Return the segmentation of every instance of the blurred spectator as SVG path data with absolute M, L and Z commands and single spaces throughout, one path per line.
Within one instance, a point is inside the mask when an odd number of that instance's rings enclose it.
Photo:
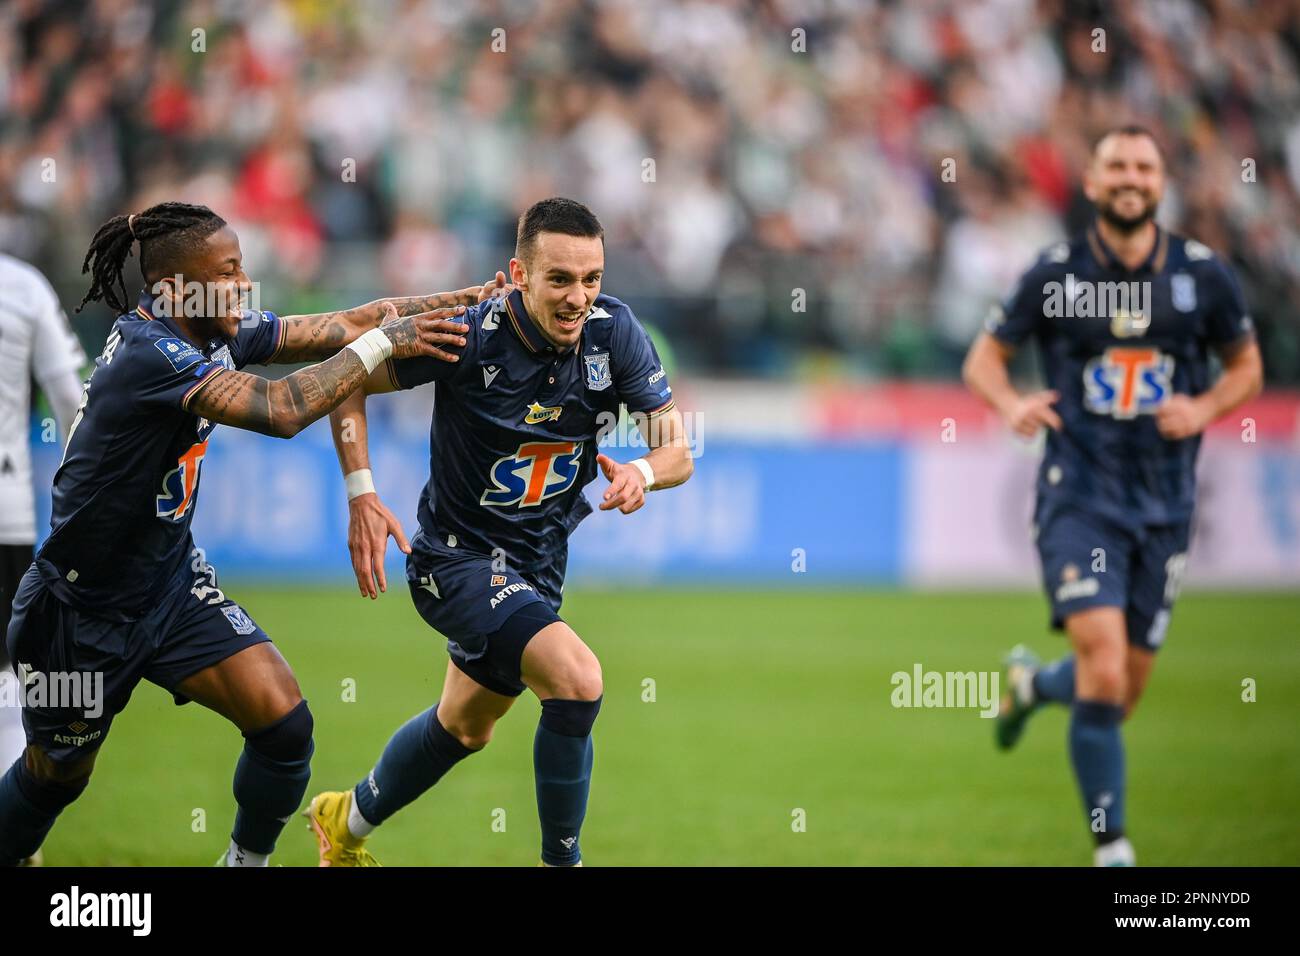
M 1087 221 L 1078 180 L 1092 140 L 1105 127 L 1131 120 L 1153 127 L 1169 152 L 1173 184 L 1161 222 L 1206 242 L 1238 266 L 1259 325 L 1271 383 L 1300 383 L 1300 329 L 1293 305 L 1300 269 L 1300 5 L 1284 0 L 1153 0 L 1149 2 L 1034 0 L 855 2 L 848 0 L 486 0 L 382 0 L 364 3 L 233 0 L 14 0 L 0 11 L 0 248 L 38 262 L 71 302 L 83 292 L 77 271 L 90 233 L 107 216 L 167 197 L 209 202 L 237 226 L 265 304 L 288 310 L 463 284 L 490 276 L 512 252 L 514 218 L 540 196 L 561 192 L 588 202 L 606 224 L 610 253 L 608 290 L 629 299 L 674 342 L 683 364 L 697 372 L 772 375 L 950 374 L 990 302 L 1003 294 L 1041 246 Z M 105 315 L 77 320 L 93 349 Z M 945 160 L 955 164 L 955 182 L 940 178 Z

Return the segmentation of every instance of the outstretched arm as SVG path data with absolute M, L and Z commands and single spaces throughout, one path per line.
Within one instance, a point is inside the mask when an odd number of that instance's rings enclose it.
M 410 553 L 410 546 L 398 520 L 379 498 L 375 490 L 370 469 L 366 409 L 366 393 L 390 391 L 393 387 L 387 362 L 377 368 L 363 387 L 350 395 L 329 415 L 335 448 L 345 479 L 349 504 L 348 545 L 353 567 L 362 596 L 374 599 L 387 589 L 384 561 L 388 535 L 392 536 L 403 553 Z
M 412 357 L 437 353 L 436 343 L 447 336 L 445 320 L 464 312 L 463 307 L 456 310 L 444 309 L 421 315 L 396 318 L 395 309 L 386 310 L 391 319 L 380 326 L 378 338 L 368 338 L 350 345 L 330 359 L 274 381 L 240 371 L 224 370 L 210 376 L 191 398 L 186 410 L 217 422 L 278 437 L 289 438 L 336 407 L 349 395 L 358 389 L 376 367 L 382 374 L 386 357 Z M 453 328 L 466 332 L 469 327 L 454 323 Z
M 387 305 L 391 304 L 400 318 L 461 306 L 473 305 L 491 296 L 508 291 L 504 273 L 498 272 L 493 280 L 480 286 L 423 296 L 381 299 L 345 310 L 303 316 L 285 316 L 280 319 L 285 325 L 285 337 L 280 349 L 270 358 L 272 363 L 288 364 L 327 358 L 368 330 L 379 327 Z M 450 354 L 437 349 L 429 354 L 444 360 L 450 360 Z M 448 337 L 441 344 L 454 344 Z
M 633 513 L 644 504 L 646 492 L 680 485 L 690 478 L 694 470 L 693 459 L 681 414 L 675 406 L 657 415 L 638 416 L 639 428 L 651 451 L 639 460 L 643 467 L 635 463 L 621 464 L 602 454 L 597 455 L 597 461 L 610 485 L 604 493 L 600 510 L 618 509 L 625 514 Z

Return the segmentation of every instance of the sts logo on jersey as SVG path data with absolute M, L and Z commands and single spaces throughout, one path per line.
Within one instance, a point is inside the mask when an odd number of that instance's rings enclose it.
M 203 440 L 193 445 L 179 458 L 177 467 L 166 474 L 162 482 L 162 494 L 156 495 L 156 512 L 158 517 L 178 521 L 184 518 L 193 504 L 194 494 L 197 489 L 201 464 L 206 453 L 207 441 Z
M 521 508 L 538 506 L 542 501 L 571 489 L 577 479 L 583 442 L 530 442 L 520 445 L 515 454 L 498 459 L 491 468 L 490 475 L 495 487 L 485 490 L 480 499 L 482 505 L 496 507 L 515 505 Z
M 1083 371 L 1085 409 L 1096 414 L 1109 415 L 1117 419 L 1129 419 L 1141 414 L 1152 414 L 1172 391 L 1174 359 L 1153 348 L 1109 348 L 1101 355 L 1088 362 Z

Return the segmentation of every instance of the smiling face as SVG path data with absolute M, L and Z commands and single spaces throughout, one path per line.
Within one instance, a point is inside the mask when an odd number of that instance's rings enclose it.
M 1099 143 L 1084 178 L 1085 193 L 1096 209 L 1099 217 L 1121 232 L 1132 233 L 1153 218 L 1164 191 L 1164 165 L 1157 146 L 1148 135 L 1113 133 Z
M 186 323 L 203 339 L 222 337 L 232 340 L 238 332 L 242 318 L 242 299 L 253 286 L 242 265 L 242 254 L 237 236 L 229 226 L 224 226 L 197 242 L 174 270 L 182 280 L 178 287 L 177 275 L 158 276 L 156 281 L 161 289 L 160 294 L 170 300 L 171 315 L 185 317 Z
M 525 252 L 526 259 L 512 258 L 510 265 L 512 283 L 520 288 L 528 312 L 546 339 L 559 350 L 571 348 L 578 342 L 585 317 L 600 292 L 604 263 L 604 247 L 601 237 L 584 237 L 552 232 L 540 232 Z

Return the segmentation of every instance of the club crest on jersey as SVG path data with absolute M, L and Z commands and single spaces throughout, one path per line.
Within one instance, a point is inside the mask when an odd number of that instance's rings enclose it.
M 563 410 L 563 406 L 543 406 L 536 402 L 529 404 L 524 423 L 529 424 L 536 424 L 558 420 Z
M 569 490 L 576 483 L 583 446 L 583 442 L 531 442 L 520 445 L 515 454 L 499 458 L 489 471 L 494 487 L 484 490 L 479 504 L 492 507 L 503 507 L 515 505 L 521 508 L 538 506 L 542 501 Z
M 206 453 L 207 441 L 203 440 L 193 445 L 178 459 L 177 467 L 168 472 L 162 479 L 162 493 L 156 496 L 156 512 L 158 517 L 178 521 L 184 518 L 192 506 L 197 488 L 202 461 Z
M 247 635 L 252 633 L 256 630 L 256 626 L 243 609 L 237 605 L 230 605 L 220 608 L 223 614 L 231 625 L 237 635 Z
M 1181 273 L 1171 276 L 1171 301 L 1174 308 L 1181 312 L 1188 313 L 1195 310 L 1197 301 L 1195 279 L 1192 275 Z
M 1112 416 L 1117 419 L 1130 419 L 1142 414 L 1152 414 L 1172 391 L 1174 359 L 1153 348 L 1117 348 L 1109 348 L 1101 355 L 1088 362 L 1083 373 L 1085 408 L 1092 413 Z
M 612 380 L 609 363 L 609 352 L 601 352 L 583 356 L 586 375 L 586 388 L 596 391 L 605 390 L 611 386 Z

